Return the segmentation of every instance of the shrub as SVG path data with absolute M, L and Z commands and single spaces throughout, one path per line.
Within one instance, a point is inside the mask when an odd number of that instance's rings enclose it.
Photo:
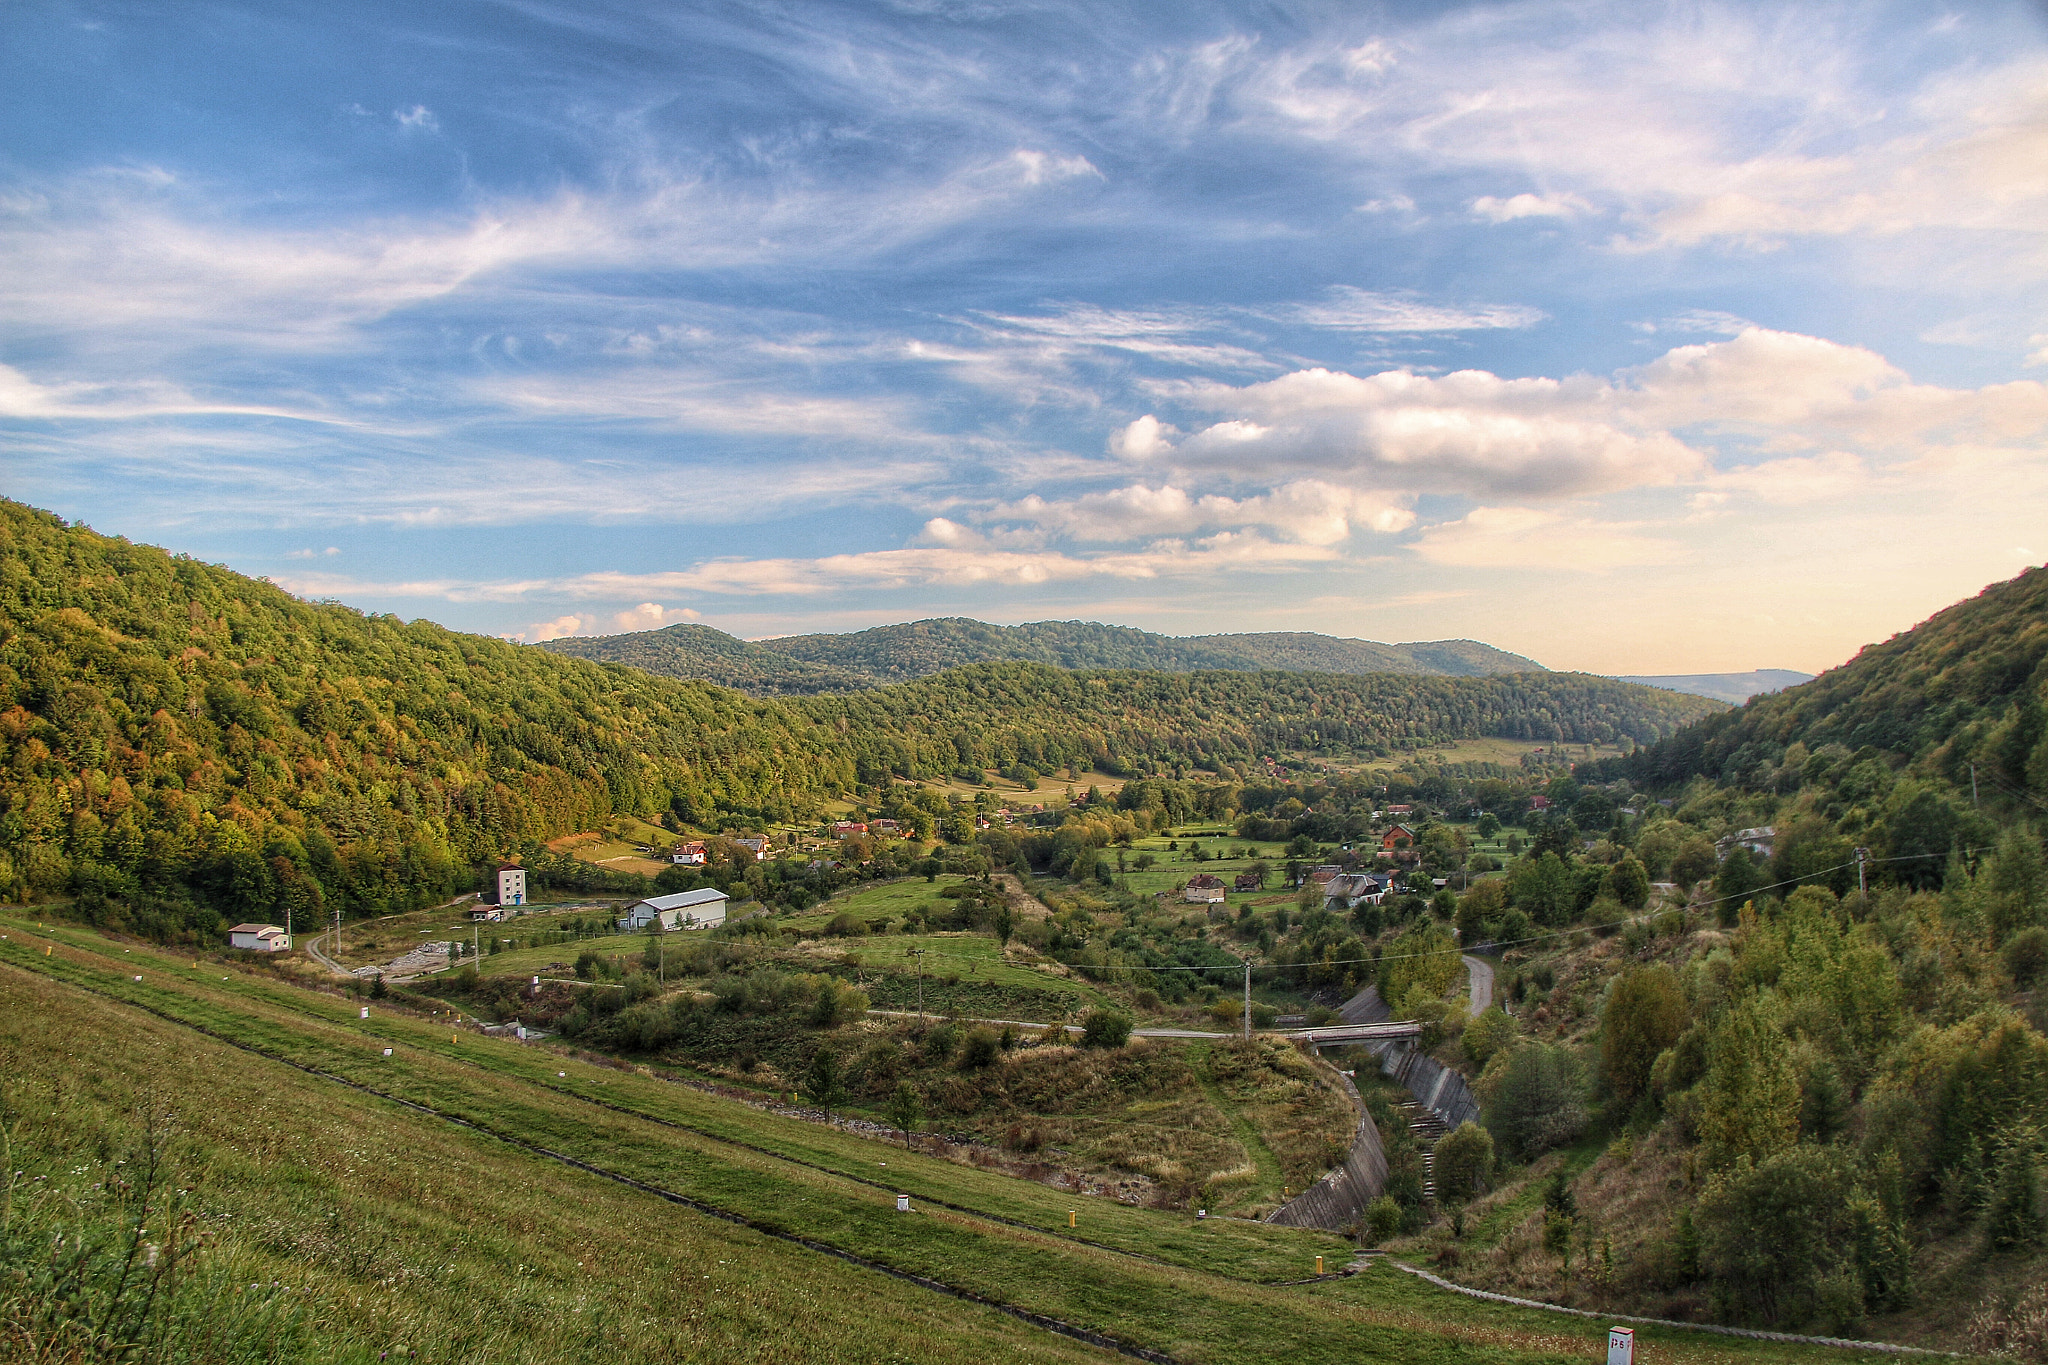
M 1098 1009 L 1088 1012 L 1083 1021 L 1082 1046 L 1098 1048 L 1122 1048 L 1128 1040 L 1132 1025 L 1130 1017 L 1114 1011 Z
M 2037 926 L 2023 930 L 2008 941 L 2001 953 L 2003 964 L 2018 990 L 2031 990 L 2048 972 L 2048 929 Z
M 963 1070 L 977 1070 L 993 1065 L 1000 1059 L 1001 1041 L 999 1035 L 992 1029 L 982 1026 L 969 1031 L 960 1050 L 958 1065 Z
M 1399 1233 L 1403 1220 L 1403 1212 L 1398 1202 L 1390 1195 L 1383 1194 L 1366 1209 L 1364 1219 L 1367 1239 L 1375 1246 L 1381 1246 Z
M 1645 1091 L 1658 1054 L 1675 1043 L 1688 1026 L 1687 1010 L 1681 986 L 1671 967 L 1660 964 L 1625 972 L 1614 984 L 1602 1018 L 1601 1050 L 1603 1071 L 1622 1111 L 1631 1108 Z
M 1509 1156 L 1524 1161 L 1575 1139 L 1584 1129 L 1587 1119 L 1582 1074 L 1577 1060 L 1563 1048 L 1537 1044 L 1521 1047 L 1511 1053 L 1485 1111 L 1486 1126 Z
M 1478 1125 L 1468 1120 L 1438 1141 L 1434 1150 L 1434 1176 L 1439 1197 L 1458 1205 L 1483 1191 L 1494 1164 L 1494 1143 L 1492 1137 Z
M 1477 1068 L 1483 1069 L 1493 1056 L 1514 1039 L 1517 1031 L 1515 1021 L 1498 1006 L 1491 1006 L 1476 1016 L 1466 1025 L 1461 1036 L 1461 1046 L 1469 1062 Z

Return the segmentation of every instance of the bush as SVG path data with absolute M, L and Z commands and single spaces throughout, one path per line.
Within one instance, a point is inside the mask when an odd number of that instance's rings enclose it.
M 1454 1204 L 1459 1204 L 1483 1191 L 1494 1167 L 1494 1139 L 1482 1128 L 1468 1120 L 1437 1142 L 1434 1152 L 1434 1176 L 1439 1197 Z
M 1372 1246 L 1382 1246 L 1401 1231 L 1403 1220 L 1403 1212 L 1398 1202 L 1390 1195 L 1383 1194 L 1369 1205 L 1364 1214 L 1365 1234 Z
M 1090 1011 L 1085 1017 L 1083 1023 L 1082 1046 L 1097 1048 L 1120 1048 L 1125 1045 L 1131 1032 L 1132 1022 L 1128 1016 L 1114 1011 L 1098 1009 Z
M 1622 1112 L 1632 1108 L 1649 1084 L 1651 1070 L 1659 1053 L 1675 1044 L 1688 1025 L 1688 1012 L 1678 978 L 1669 966 L 1658 964 L 1624 973 L 1613 985 L 1602 1019 L 1601 1051 L 1603 1072 Z
M 1491 1006 L 1473 1018 L 1466 1026 L 1461 1036 L 1461 1047 L 1469 1062 L 1476 1068 L 1483 1069 L 1496 1053 L 1513 1041 L 1517 1033 L 1515 1021 L 1498 1006 Z
M 2048 972 L 2048 929 L 2037 926 L 2023 930 L 2008 941 L 2001 953 L 2003 964 L 2018 990 L 2031 990 Z
M 1577 1138 L 1587 1122 L 1582 1074 L 1577 1060 L 1563 1048 L 1537 1044 L 1521 1047 L 1512 1052 L 1484 1112 L 1486 1126 L 1509 1156 L 1523 1162 Z
M 995 1031 L 982 1025 L 969 1031 L 960 1050 L 958 1064 L 961 1070 L 977 1070 L 993 1065 L 999 1060 L 1001 1049 L 1001 1039 Z

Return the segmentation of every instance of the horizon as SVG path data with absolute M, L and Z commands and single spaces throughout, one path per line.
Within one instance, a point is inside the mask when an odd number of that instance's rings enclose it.
M 955 616 L 1001 624 L 1082 619 L 1180 637 L 1297 631 L 1390 643 L 1469 638 L 1568 671 L 1647 677 L 1828 668 L 2048 556 L 2048 180 L 2040 176 L 2048 14 L 2024 0 L 1963 6 L 1538 5 L 877 7 L 747 12 L 589 0 L 290 12 L 247 3 L 160 12 L 45 0 L 9 10 L 0 58 L 0 421 L 10 497 L 325 599 L 529 642 L 703 623 L 750 641 Z

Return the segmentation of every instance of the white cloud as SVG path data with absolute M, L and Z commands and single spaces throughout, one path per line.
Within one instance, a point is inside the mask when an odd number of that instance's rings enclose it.
M 572 636 L 584 631 L 588 618 L 572 614 L 562 616 L 551 621 L 532 624 L 514 636 L 527 643 L 537 643 Z
M 1191 387 L 1183 392 L 1191 406 L 1250 414 L 1218 423 L 1181 441 L 1177 459 L 1191 467 L 1270 479 L 1312 474 L 1356 484 L 1407 491 L 1559 495 L 1604 491 L 1689 478 L 1705 464 L 1702 456 L 1666 432 L 1632 430 L 1614 420 L 1597 381 L 1507 380 L 1478 370 L 1434 378 L 1396 370 L 1364 378 L 1316 368 L 1245 388 Z
M 407 109 L 393 110 L 393 117 L 403 130 L 436 133 L 440 132 L 440 125 L 434 112 L 422 105 L 416 104 Z
M 1839 452 L 1827 459 L 2024 459 L 2048 431 L 2048 385 L 2023 380 L 1971 390 L 1918 385 L 1876 352 L 1808 336 L 1750 328 L 1727 340 L 1683 346 L 1617 376 L 1508 379 L 1480 370 L 1431 377 L 1398 370 L 1361 377 L 1320 368 L 1240 387 L 1210 383 L 1154 386 L 1190 409 L 1230 415 L 1156 454 L 1173 468 L 1270 486 L 1302 478 L 1408 493 L 1464 493 L 1484 500 L 1571 496 L 1704 481 L 1713 471 L 1704 437 L 1739 439 L 1783 455 Z M 1788 489 L 1815 478 L 1820 465 L 1795 478 L 1789 465 L 1773 486 Z M 1827 465 L 1828 478 L 1847 477 L 1846 465 Z
M 1347 539 L 1356 525 L 1382 534 L 1406 530 L 1416 518 L 1403 499 L 1360 492 L 1317 481 L 1299 481 L 1258 496 L 1237 499 L 1214 494 L 1195 496 L 1173 485 L 1154 488 L 1138 485 L 1053 502 L 1034 496 L 990 510 L 991 520 L 1026 522 L 1065 538 L 1089 542 L 1110 543 L 1218 529 L 1264 528 L 1302 545 L 1330 546 Z
M 287 558 L 296 559 L 313 559 L 317 557 L 330 557 L 340 554 L 339 547 L 330 546 L 321 551 L 310 548 L 299 549 L 288 552 Z
M 1324 303 L 1297 305 L 1277 315 L 1289 320 L 1327 329 L 1396 334 L 1419 334 L 1525 328 L 1543 320 L 1546 315 L 1537 309 L 1515 305 L 1493 305 L 1465 308 L 1432 303 L 1409 294 L 1378 292 L 1337 285 Z
M 2028 345 L 2038 348 L 2029 353 L 2025 359 L 2025 365 L 2036 366 L 2048 365 L 2048 333 L 2031 335 L 2028 340 Z
M 1475 217 L 1496 224 L 1527 218 L 1571 218 L 1590 211 L 1591 206 L 1577 196 L 1569 194 L 1540 195 L 1523 192 L 1504 199 L 1491 196 L 1483 196 L 1473 201 L 1469 208 Z
M 1033 150 L 1020 149 L 1012 154 L 1011 160 L 1020 169 L 1024 183 L 1033 186 L 1083 177 L 1104 178 L 1099 170 L 1086 157 L 1077 155 L 1064 156 Z
M 104 421 L 125 421 L 143 418 L 208 415 L 268 416 L 319 422 L 335 420 L 317 413 L 272 406 L 201 400 L 179 385 L 155 379 L 130 380 L 119 383 L 64 382 L 42 385 L 15 368 L 0 363 L 0 416 L 46 420 L 77 419 Z
M 1155 416 L 1148 414 L 1135 420 L 1112 434 L 1106 446 L 1110 454 L 1129 459 L 1143 460 L 1162 454 L 1173 449 L 1169 437 L 1178 433 L 1176 428 L 1158 421 Z
M 613 617 L 613 624 L 621 631 L 644 631 L 679 622 L 694 622 L 702 619 L 701 613 L 693 609 L 683 608 L 668 608 L 654 602 L 643 602 L 636 606 L 620 612 Z
M 1639 534 L 1634 527 L 1609 525 L 1547 509 L 1481 506 L 1460 519 L 1427 527 L 1410 548 L 1431 564 L 1484 569 L 1537 568 L 1595 572 L 1614 568 L 1667 563 L 1679 558 L 1682 548 L 1674 541 Z

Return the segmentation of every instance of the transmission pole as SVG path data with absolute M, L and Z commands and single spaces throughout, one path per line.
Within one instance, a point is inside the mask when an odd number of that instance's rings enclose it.
M 1865 847 L 1859 847 L 1854 850 L 1858 879 L 1859 897 L 1866 897 L 1866 863 L 1870 851 Z

